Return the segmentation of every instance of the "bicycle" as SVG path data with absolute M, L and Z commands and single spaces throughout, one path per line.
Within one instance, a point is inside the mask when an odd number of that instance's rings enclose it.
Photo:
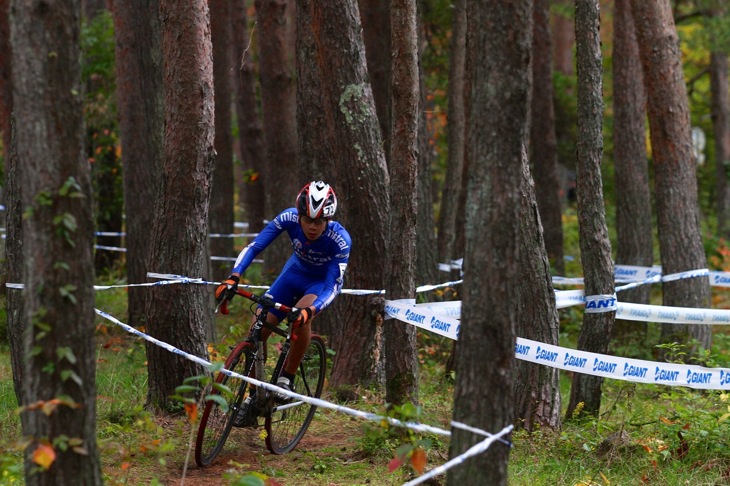
M 259 419 L 263 417 L 266 433 L 266 446 L 272 454 L 284 454 L 294 449 L 303 437 L 312 421 L 317 407 L 301 400 L 284 400 L 274 391 L 252 386 L 248 382 L 219 371 L 214 382 L 222 386 L 215 386 L 205 403 L 199 426 L 196 440 L 195 461 L 201 468 L 210 465 L 222 450 L 233 427 L 260 427 Z M 267 297 L 254 294 L 238 288 L 233 295 L 219 303 L 216 311 L 236 294 L 253 301 L 250 308 L 256 319 L 247 338 L 234 346 L 224 365 L 224 369 L 267 383 L 275 385 L 289 353 L 294 319 L 289 319 L 297 309 L 278 303 Z M 326 369 L 326 351 L 324 339 L 312 332 L 309 346 L 297 372 L 294 383 L 296 393 L 309 397 L 320 398 L 324 384 Z M 287 313 L 286 327 L 274 326 L 265 321 L 271 308 Z M 267 348 L 276 349 L 280 354 L 273 369 L 265 366 Z M 262 339 L 263 328 L 271 329 L 270 344 L 275 334 L 284 338 L 282 342 L 268 346 Z M 226 387 L 231 390 L 233 394 L 221 392 Z M 252 406 L 243 407 L 249 397 Z

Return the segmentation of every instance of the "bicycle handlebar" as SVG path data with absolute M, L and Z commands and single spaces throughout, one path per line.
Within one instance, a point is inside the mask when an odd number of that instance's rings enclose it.
M 230 294 L 233 289 L 230 285 L 225 296 L 217 305 L 215 309 L 215 314 L 220 310 L 218 309 L 227 309 L 227 302 L 232 299 L 235 294 L 237 294 L 254 302 L 262 306 L 278 310 L 288 314 L 297 310 L 297 308 L 288 306 L 284 304 L 279 303 L 268 297 L 255 294 L 243 289 L 236 289 L 234 294 Z M 223 310 L 222 313 L 226 314 L 227 312 Z

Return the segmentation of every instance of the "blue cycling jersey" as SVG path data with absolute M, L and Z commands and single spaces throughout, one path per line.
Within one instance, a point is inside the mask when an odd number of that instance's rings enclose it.
M 310 293 L 318 295 L 314 303 L 315 312 L 319 312 L 332 302 L 341 290 L 345 271 L 348 263 L 351 243 L 350 235 L 342 225 L 335 221 L 328 221 L 327 226 L 322 235 L 315 241 L 308 241 L 299 223 L 297 208 L 289 208 L 281 213 L 265 227 L 253 241 L 241 251 L 236 260 L 233 271 L 242 275 L 258 254 L 262 251 L 282 233 L 286 231 L 290 237 L 294 252 L 267 293 L 276 301 L 293 306 L 299 298 Z

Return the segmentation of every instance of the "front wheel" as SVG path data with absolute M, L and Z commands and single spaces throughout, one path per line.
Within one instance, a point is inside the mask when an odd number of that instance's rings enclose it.
M 283 454 L 292 451 L 302 438 L 312 420 L 317 407 L 308 403 L 294 399 L 294 401 L 275 407 L 266 419 L 265 425 L 267 433 L 266 444 L 269 451 L 275 454 Z M 300 365 L 294 383 L 296 393 L 310 397 L 320 398 L 324 384 L 326 369 L 326 351 L 324 341 L 320 336 L 312 335 L 309 346 Z
M 195 459 L 199 467 L 209 466 L 221 451 L 230 433 L 236 413 L 242 402 L 248 386 L 248 382 L 219 372 L 216 378 L 215 383 L 228 387 L 233 394 L 232 396 L 225 396 L 221 391 L 221 386 L 214 387 L 210 395 L 224 398 L 228 406 L 224 406 L 215 399 L 206 400 L 200 422 L 196 440 Z M 253 349 L 251 343 L 243 341 L 236 346 L 226 361 L 224 368 L 246 377 L 251 368 Z

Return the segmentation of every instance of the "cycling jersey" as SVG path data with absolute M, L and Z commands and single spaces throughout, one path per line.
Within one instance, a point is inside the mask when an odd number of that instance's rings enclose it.
M 327 227 L 316 241 L 308 241 L 300 225 L 296 208 L 289 208 L 281 213 L 265 227 L 253 241 L 241 251 L 236 260 L 233 272 L 242 275 L 258 254 L 262 251 L 282 233 L 286 231 L 290 238 L 294 252 L 267 293 L 273 300 L 289 305 L 294 305 L 298 299 L 307 294 L 318 295 L 313 304 L 316 314 L 326 307 L 341 291 L 345 272 L 349 259 L 351 240 L 349 234 L 341 224 L 335 221 L 327 221 Z M 281 318 L 283 314 L 273 312 Z

